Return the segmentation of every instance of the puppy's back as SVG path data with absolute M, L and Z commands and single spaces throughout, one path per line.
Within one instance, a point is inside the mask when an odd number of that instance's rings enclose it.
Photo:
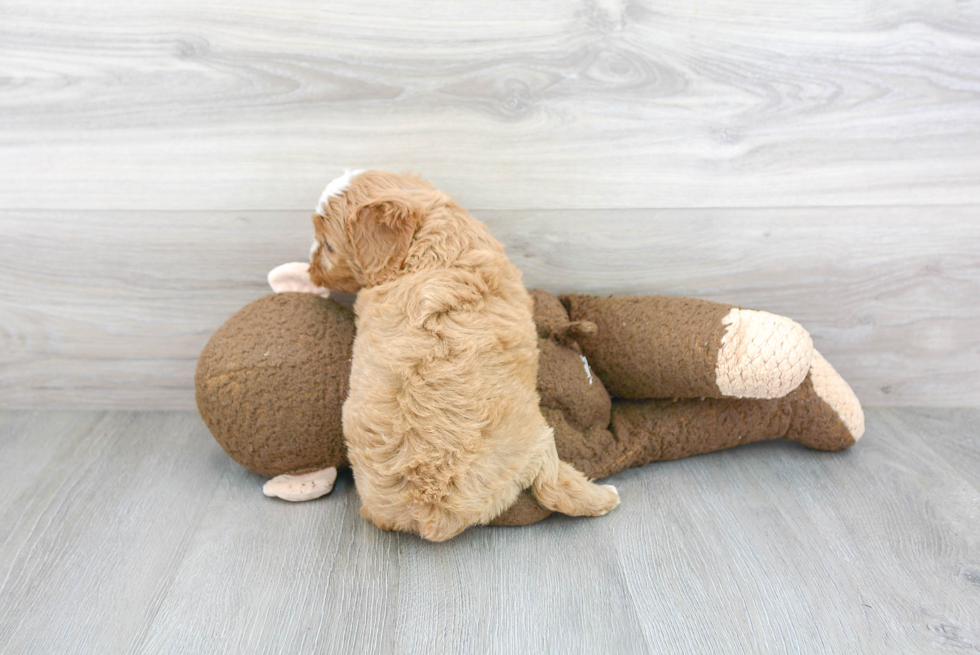
M 545 447 L 542 436 L 547 427 L 538 408 L 536 388 L 537 340 L 531 313 L 532 301 L 520 282 L 520 275 L 499 249 L 466 251 L 457 261 L 463 264 L 415 272 L 376 289 L 364 290 L 358 300 L 359 332 L 355 345 L 350 397 L 343 413 L 350 452 L 367 516 L 383 527 L 414 531 L 432 539 L 449 538 L 471 524 L 488 521 L 511 504 L 519 492 L 531 484 Z

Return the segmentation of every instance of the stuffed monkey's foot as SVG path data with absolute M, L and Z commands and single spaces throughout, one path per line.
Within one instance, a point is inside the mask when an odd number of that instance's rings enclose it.
M 328 468 L 300 475 L 282 474 L 267 481 L 263 487 L 263 491 L 266 496 L 279 498 L 293 502 L 298 502 L 316 499 L 331 492 L 337 477 L 337 471 L 335 467 Z
M 811 337 L 803 327 L 788 318 L 761 311 L 732 308 L 722 320 L 725 332 L 721 339 L 715 369 L 717 385 L 722 397 L 771 399 L 785 396 L 802 383 L 810 368 L 814 351 Z
M 267 279 L 271 287 L 275 293 L 291 292 L 310 293 L 325 298 L 329 296 L 329 290 L 316 285 L 311 281 L 309 273 L 309 263 L 293 262 L 278 266 L 269 272 Z
M 848 384 L 818 352 L 815 351 L 808 378 L 788 399 L 792 404 L 793 417 L 786 438 L 799 442 L 808 447 L 823 450 L 841 450 L 854 445 L 863 435 L 865 427 L 863 410 L 855 394 Z

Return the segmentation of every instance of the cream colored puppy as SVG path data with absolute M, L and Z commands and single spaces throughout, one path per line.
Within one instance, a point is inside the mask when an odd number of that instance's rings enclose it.
M 382 529 L 409 531 L 433 541 L 447 540 L 472 525 L 487 523 L 512 504 L 522 490 L 530 486 L 540 505 L 568 515 L 603 515 L 620 501 L 615 487 L 592 484 L 580 472 L 558 459 L 552 431 L 541 415 L 536 387 L 538 353 L 531 298 L 521 283 L 521 275 L 486 228 L 444 194 L 419 178 L 376 171 L 357 171 L 332 181 L 324 192 L 313 218 L 316 236 L 308 272 L 314 286 L 358 293 L 355 309 L 358 331 L 354 345 L 349 395 L 343 409 L 344 433 L 364 516 Z

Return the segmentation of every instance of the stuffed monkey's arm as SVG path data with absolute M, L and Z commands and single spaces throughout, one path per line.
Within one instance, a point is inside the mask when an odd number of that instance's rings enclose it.
M 561 296 L 571 321 L 585 321 L 597 324 L 597 333 L 575 335 L 582 350 L 613 396 L 636 399 L 657 398 L 780 398 L 796 388 L 805 378 L 813 356 L 812 340 L 806 330 L 790 319 L 765 312 L 743 309 L 723 304 L 683 297 L 645 296 L 600 297 L 577 295 Z
M 290 292 L 311 293 L 325 298 L 329 296 L 329 290 L 316 285 L 311 281 L 309 273 L 309 264 L 304 262 L 291 262 L 277 267 L 270 271 L 267 278 L 270 285 L 275 293 Z

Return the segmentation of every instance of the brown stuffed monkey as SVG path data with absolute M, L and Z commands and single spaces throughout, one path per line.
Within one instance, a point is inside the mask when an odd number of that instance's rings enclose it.
M 559 456 L 592 478 L 603 478 L 630 467 L 714 451 L 756 441 L 785 438 L 818 450 L 840 450 L 854 445 L 864 432 L 864 414 L 851 388 L 814 349 L 808 333 L 789 318 L 702 300 L 660 296 L 602 297 L 575 295 L 557 297 L 537 289 L 533 294 L 540 350 L 538 382 L 542 411 L 553 428 Z M 353 314 L 309 283 L 304 264 L 287 264 L 270 272 L 270 283 L 277 292 L 251 303 L 234 315 L 213 335 L 199 358 L 195 381 L 198 410 L 214 437 L 234 461 L 270 479 L 264 487 L 265 494 L 295 501 L 314 499 L 332 490 L 338 469 L 347 467 L 341 427 L 341 409 L 346 393 L 355 328 Z M 549 515 L 526 491 L 517 502 L 493 521 L 493 525 L 527 525 Z

